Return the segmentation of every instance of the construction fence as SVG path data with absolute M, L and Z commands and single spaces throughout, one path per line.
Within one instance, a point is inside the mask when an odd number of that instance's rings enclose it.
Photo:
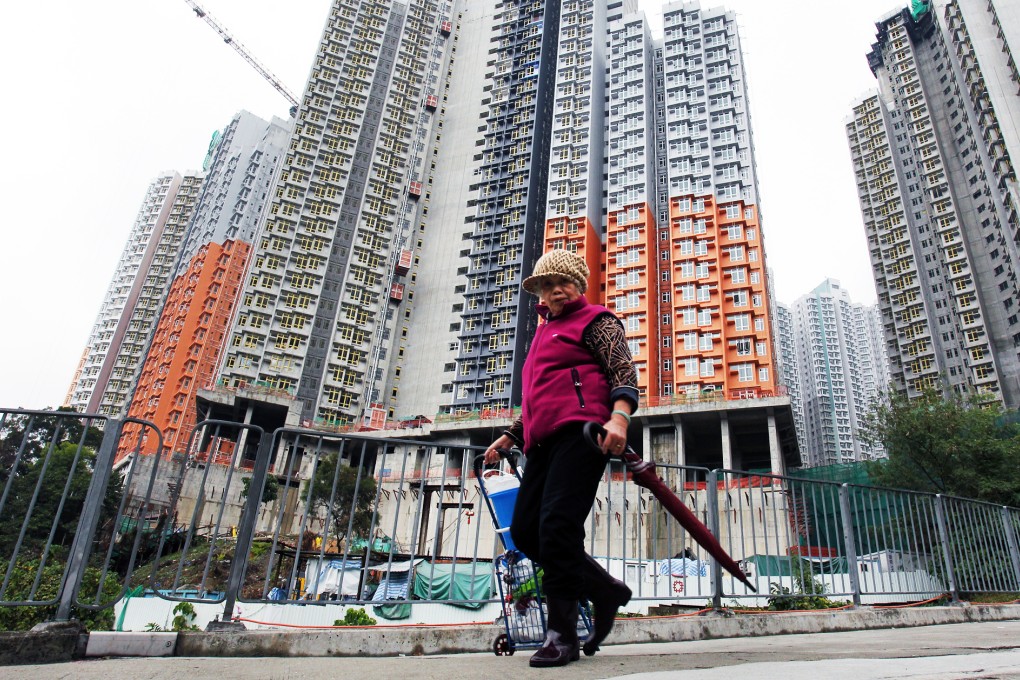
M 84 612 L 116 611 L 118 630 L 143 603 L 191 603 L 223 621 L 242 621 L 249 625 L 330 625 L 354 607 L 393 623 L 493 621 L 513 605 L 500 599 L 493 565 L 504 551 L 472 464 L 483 449 L 430 441 L 286 428 L 270 431 L 223 420 L 198 423 L 185 451 L 163 452 L 161 432 L 149 422 L 78 413 L 0 409 L 0 608 L 40 608 L 50 620 L 80 619 Z M 611 460 L 587 523 L 587 550 L 635 592 L 627 611 L 646 614 L 652 606 L 789 608 L 808 597 L 832 605 L 888 604 L 946 597 L 958 602 L 976 593 L 1020 593 L 1020 509 L 955 498 L 828 481 L 681 466 L 656 461 L 659 476 L 711 530 L 757 588 L 754 592 L 724 570 L 696 544 L 651 494 L 634 483 L 621 463 Z M 486 471 L 487 480 L 511 474 L 504 466 Z

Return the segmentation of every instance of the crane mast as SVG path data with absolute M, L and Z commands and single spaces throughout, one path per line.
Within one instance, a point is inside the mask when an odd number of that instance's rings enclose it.
M 284 86 L 282 82 L 249 53 L 244 46 L 234 39 L 226 29 L 221 25 L 205 10 L 193 0 L 184 0 L 191 7 L 198 17 L 202 19 L 220 35 L 224 42 L 231 46 L 241 57 L 261 75 L 281 94 L 292 104 L 291 114 L 294 115 L 299 104 L 297 98 Z

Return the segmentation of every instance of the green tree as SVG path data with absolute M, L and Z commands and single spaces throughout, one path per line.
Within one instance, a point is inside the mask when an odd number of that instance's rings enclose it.
M 268 474 L 265 479 L 265 483 L 262 490 L 261 503 L 270 503 L 274 501 L 278 498 L 279 490 L 279 480 L 274 474 Z M 249 493 L 251 482 L 251 477 L 244 477 L 242 480 L 243 489 L 241 494 L 242 498 L 246 499 Z
M 339 541 L 348 537 L 348 528 L 352 537 L 366 537 L 371 528 L 371 521 L 375 509 L 376 481 L 368 474 L 358 475 L 359 468 L 350 466 L 334 452 L 323 456 L 318 462 L 314 477 L 302 493 L 302 499 L 308 503 L 312 511 L 322 511 L 326 514 L 333 535 Z
M 979 397 L 949 397 L 929 389 L 915 400 L 894 392 L 888 404 L 879 404 L 866 416 L 862 433 L 866 441 L 883 444 L 889 459 L 871 464 L 868 469 L 869 476 L 878 485 L 951 495 L 1020 507 L 1020 427 L 1009 419 L 998 404 Z
M 103 435 L 101 430 L 91 424 L 99 421 L 95 419 L 64 415 L 77 413 L 70 409 L 61 408 L 49 414 L 10 414 L 0 417 L 0 481 L 7 481 L 18 459 L 18 470 L 13 470 L 16 473 L 46 453 L 47 449 L 62 442 L 71 442 L 85 446 L 93 450 L 98 450 Z
M 96 453 L 90 446 L 78 447 L 78 439 L 60 441 L 50 449 L 49 444 L 33 451 L 31 456 L 23 456 L 10 486 L 3 513 L 0 517 L 0 554 L 8 556 L 12 553 L 23 527 L 25 531 L 20 554 L 24 555 L 29 551 L 37 554 L 52 536 L 52 545 L 69 547 L 83 510 L 86 495 L 95 469 Z M 102 516 L 108 518 L 114 515 L 123 490 L 122 476 L 113 473 L 103 500 Z

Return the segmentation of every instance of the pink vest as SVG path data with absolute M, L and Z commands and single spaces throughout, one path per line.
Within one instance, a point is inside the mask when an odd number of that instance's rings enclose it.
M 611 413 L 610 395 L 612 386 L 599 365 L 583 342 L 584 330 L 598 317 L 613 313 L 603 306 L 589 303 L 583 295 L 576 300 L 567 304 L 560 316 L 550 318 L 538 327 L 523 368 L 523 400 L 522 417 L 524 429 L 525 451 L 543 441 L 567 423 L 592 421 L 601 424 L 607 421 Z

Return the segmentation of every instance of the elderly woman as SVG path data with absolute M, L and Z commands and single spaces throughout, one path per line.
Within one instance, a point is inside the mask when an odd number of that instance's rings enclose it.
M 584 551 L 584 522 L 590 511 L 609 456 L 625 450 L 628 424 L 639 403 L 635 370 L 620 320 L 605 307 L 588 302 L 584 295 L 589 270 L 582 258 L 566 250 L 552 250 L 541 257 L 521 287 L 540 298 L 536 309 L 543 320 L 532 342 L 523 370 L 523 400 L 521 417 L 486 450 L 485 462 L 497 462 L 497 450 L 519 445 L 526 455 L 526 465 L 509 530 L 516 547 L 544 568 L 543 587 L 548 609 L 548 626 L 545 644 L 529 659 L 532 667 L 561 666 L 580 658 L 577 625 L 579 599 L 589 599 L 594 609 L 594 631 L 584 646 L 585 655 L 593 655 L 610 631 L 618 609 L 629 601 L 632 591 Z M 597 451 L 583 443 L 582 427 L 590 421 L 601 424 L 606 432 Z

